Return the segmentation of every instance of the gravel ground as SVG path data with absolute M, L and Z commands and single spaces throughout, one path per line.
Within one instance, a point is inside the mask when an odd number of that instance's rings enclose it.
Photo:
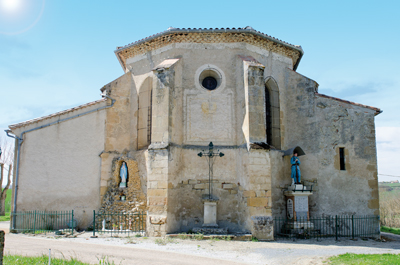
M 25 253 L 32 255 L 32 250 L 28 247 L 36 244 L 37 248 L 33 253 L 41 254 L 49 252 L 47 246 L 51 246 L 55 252 L 58 248 L 63 255 L 76 257 L 88 262 L 97 263 L 100 256 L 107 256 L 118 264 L 230 264 L 234 263 L 239 264 L 320 264 L 329 257 L 349 252 L 361 254 L 390 253 L 400 254 L 400 236 L 382 233 L 386 240 L 382 241 L 359 239 L 355 241 L 347 239 L 336 241 L 332 239 L 314 240 L 282 240 L 271 242 L 253 242 L 213 240 L 168 239 L 137 237 L 126 237 L 114 238 L 101 236 L 97 238 L 90 238 L 90 233 L 79 234 L 76 238 L 57 237 L 53 234 L 41 235 L 6 234 L 6 253 Z M 28 249 L 24 248 L 25 243 Z

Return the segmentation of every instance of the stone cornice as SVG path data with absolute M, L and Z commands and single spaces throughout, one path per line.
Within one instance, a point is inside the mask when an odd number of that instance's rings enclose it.
M 266 50 L 274 52 L 291 58 L 293 63 L 293 68 L 295 71 L 303 54 L 302 48 L 282 41 L 257 31 L 249 27 L 241 29 L 180 29 L 172 28 L 165 31 L 122 47 L 116 48 L 118 49 L 114 52 L 125 70 L 125 63 L 127 59 L 143 54 L 149 51 L 155 50 L 171 44 L 178 43 L 238 43 L 242 42 L 250 44 Z

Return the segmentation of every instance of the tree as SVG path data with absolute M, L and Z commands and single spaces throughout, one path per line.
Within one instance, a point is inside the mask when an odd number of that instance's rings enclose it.
M 7 176 L 8 174 L 6 185 L 5 187 L 1 189 L 0 196 L 0 216 L 4 216 L 5 214 L 5 203 L 7 194 L 7 190 L 8 190 L 11 184 L 12 167 L 13 163 L 14 155 L 14 147 L 13 142 L 4 137 L 0 137 L 0 147 L 1 151 L 0 158 L 0 181 L 1 185 L 3 185 L 4 177 L 4 171 L 7 170 L 6 168 L 8 167 L 8 171 Z

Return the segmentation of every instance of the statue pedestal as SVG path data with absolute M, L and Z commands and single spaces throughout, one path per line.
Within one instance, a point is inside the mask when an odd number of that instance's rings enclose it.
M 287 213 L 287 221 L 285 225 L 287 229 L 314 229 L 314 224 L 309 221 L 309 205 L 308 196 L 313 194 L 310 188 L 305 186 L 301 184 L 295 184 L 288 187 L 288 190 L 284 191 L 284 196 L 286 197 Z
M 296 184 L 289 186 L 287 191 L 283 191 L 286 198 L 287 210 L 287 218 L 290 220 L 295 220 L 299 219 L 304 220 L 309 220 L 309 209 L 308 196 L 313 195 L 312 191 L 305 186 L 301 184 Z

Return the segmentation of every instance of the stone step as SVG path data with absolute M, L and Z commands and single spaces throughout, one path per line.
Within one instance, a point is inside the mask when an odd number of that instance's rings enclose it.
M 229 234 L 211 234 L 207 235 L 203 235 L 202 240 L 218 239 L 223 240 L 242 241 L 251 241 L 252 239 L 252 235 L 250 234 L 239 234 L 235 235 Z M 198 234 L 188 234 L 182 233 L 180 234 L 167 234 L 166 237 L 175 238 L 180 238 L 197 239 L 199 238 Z

